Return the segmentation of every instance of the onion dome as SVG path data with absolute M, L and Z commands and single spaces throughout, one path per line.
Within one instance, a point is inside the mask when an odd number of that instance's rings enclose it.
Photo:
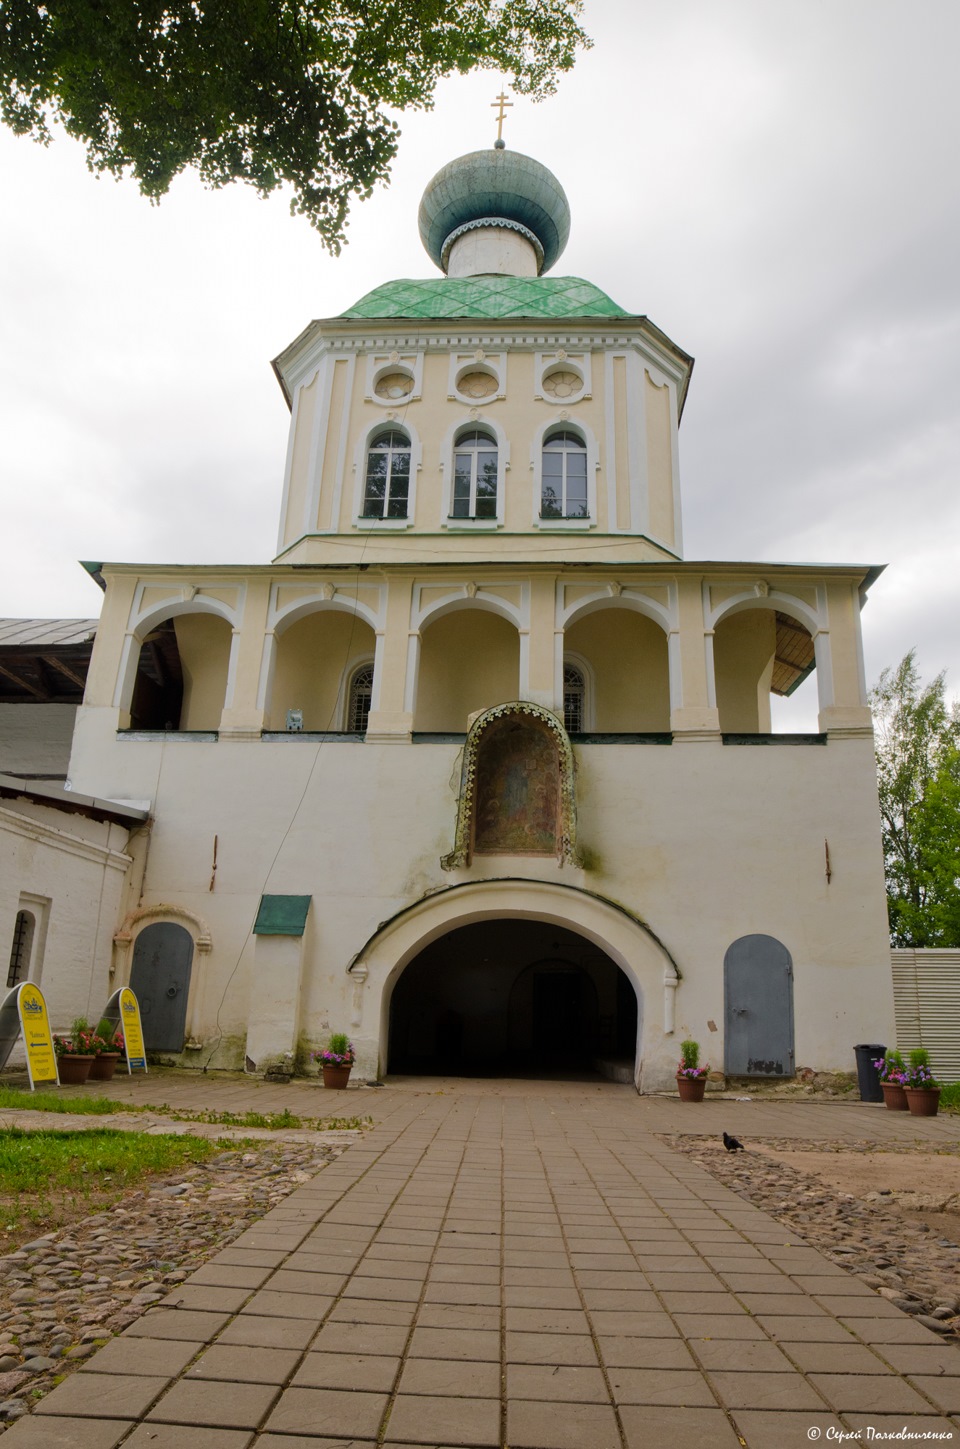
M 549 270 L 560 257 L 569 236 L 570 208 L 562 187 L 550 171 L 538 161 L 517 152 L 497 147 L 467 154 L 447 164 L 432 178 L 425 191 L 419 209 L 419 231 L 426 250 L 437 266 L 446 273 L 451 251 L 459 239 L 476 230 L 492 228 L 517 234 L 530 244 L 536 257 L 536 274 Z

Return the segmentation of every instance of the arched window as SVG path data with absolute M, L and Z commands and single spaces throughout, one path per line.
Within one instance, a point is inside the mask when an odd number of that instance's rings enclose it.
M 346 728 L 349 733 L 366 733 L 372 698 L 374 667 L 372 663 L 362 666 L 354 671 L 350 683 L 347 706 Z
M 456 444 L 454 460 L 454 484 L 451 516 L 456 519 L 495 519 L 497 515 L 497 490 L 498 456 L 496 441 L 485 432 L 475 429 L 461 435 Z
M 571 664 L 565 664 L 563 670 L 563 704 L 564 726 L 568 733 L 582 733 L 585 728 L 585 706 L 586 686 L 583 671 Z
M 20 910 L 16 917 L 7 980 L 7 989 L 18 985 L 27 978 L 35 923 L 33 915 L 29 912 Z
M 551 433 L 545 441 L 542 457 L 541 519 L 586 519 L 588 515 L 587 470 L 587 452 L 583 440 L 575 433 L 566 429 Z
M 397 428 L 378 436 L 368 451 L 362 516 L 366 519 L 403 519 L 407 518 L 410 480 L 411 450 L 409 438 Z

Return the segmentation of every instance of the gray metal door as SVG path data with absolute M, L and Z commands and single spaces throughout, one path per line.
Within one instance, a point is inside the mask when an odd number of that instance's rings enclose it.
M 135 942 L 130 983 L 140 1005 L 146 1050 L 181 1052 L 184 1042 L 187 1005 L 194 942 L 188 931 L 177 924 L 164 922 L 150 925 L 140 932 Z
M 756 934 L 740 938 L 727 949 L 724 962 L 725 1014 L 725 1072 L 735 1076 L 786 1076 L 795 1073 L 791 955 L 783 944 L 771 936 Z

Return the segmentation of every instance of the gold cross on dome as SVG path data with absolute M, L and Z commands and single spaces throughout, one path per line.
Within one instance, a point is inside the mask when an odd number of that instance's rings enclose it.
M 506 118 L 505 112 L 507 108 L 512 108 L 514 103 L 507 100 L 505 93 L 502 89 L 501 92 L 494 103 L 491 104 L 491 109 L 499 105 L 498 122 L 498 128 L 497 141 L 502 140 L 502 128 L 503 122 Z

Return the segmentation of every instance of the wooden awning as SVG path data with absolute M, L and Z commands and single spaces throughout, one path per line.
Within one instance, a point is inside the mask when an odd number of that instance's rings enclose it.
M 815 667 L 814 641 L 806 628 L 790 616 L 776 612 L 776 638 L 774 667 L 770 692 L 780 696 L 789 696 L 796 689 Z

